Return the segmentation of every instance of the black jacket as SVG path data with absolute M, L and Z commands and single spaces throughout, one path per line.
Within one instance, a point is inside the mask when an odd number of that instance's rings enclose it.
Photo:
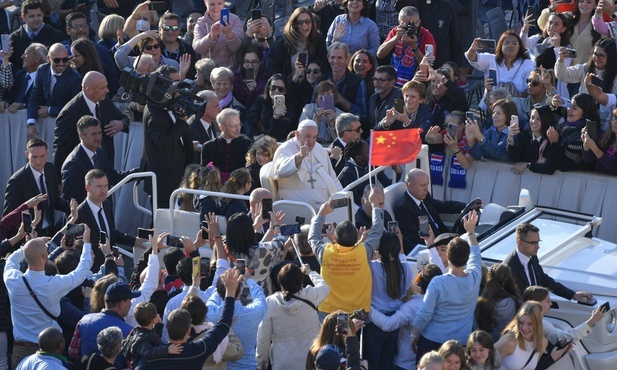
M 21 58 L 27 47 L 31 45 L 34 42 L 43 44 L 48 48 L 55 43 L 60 43 L 68 38 L 67 34 L 59 31 L 47 24 L 43 24 L 36 37 L 32 40 L 28 35 L 24 29 L 26 26 L 24 25 L 10 35 L 10 41 L 13 48 L 13 53 L 9 61 L 17 68 L 20 69 L 23 67 L 23 62 Z
M 533 256 L 530 260 L 535 274 L 537 285 L 548 289 L 557 295 L 566 299 L 570 299 L 574 296 L 575 292 L 561 284 L 557 282 L 545 273 L 539 263 L 537 256 Z M 516 250 L 514 250 L 502 263 L 510 268 L 516 281 L 521 296 L 522 296 L 526 288 L 530 285 L 524 267 L 519 258 Z
M 273 75 L 278 73 L 282 74 L 285 78 L 291 77 L 294 70 L 292 69 L 291 56 L 285 45 L 285 40 L 283 36 L 280 36 L 271 46 L 268 56 L 268 66 L 269 74 Z M 308 54 L 309 61 L 318 60 L 327 66 L 327 50 L 325 36 L 318 34 L 315 47 L 314 52 Z
M 162 358 L 168 355 L 168 347 L 163 345 L 160 336 L 152 330 L 143 328 L 138 326 L 132 330 L 122 344 L 122 352 L 126 360 L 131 362 L 131 368 L 135 368 L 142 358 L 148 360 Z
M 285 115 L 278 119 L 273 119 L 273 111 L 272 102 L 265 102 L 263 95 L 258 97 L 248 110 L 245 123 L 243 129 L 247 136 L 252 139 L 259 135 L 265 134 L 275 138 L 280 142 L 284 142 L 291 131 L 297 129 L 299 114 L 299 108 L 297 102 L 292 98 L 286 95 L 285 104 L 287 110 Z
M 531 163 L 529 168 L 533 173 L 552 174 L 556 171 L 556 165 L 552 148 L 550 142 L 544 138 L 539 142 L 532 140 L 532 135 L 530 131 L 526 130 L 517 135 L 515 138 L 514 145 L 507 145 L 507 151 L 510 160 L 514 162 L 526 162 Z M 538 161 L 541 153 L 544 160 Z

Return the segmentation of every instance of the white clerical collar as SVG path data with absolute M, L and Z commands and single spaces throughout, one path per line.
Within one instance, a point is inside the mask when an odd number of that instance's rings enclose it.
M 221 134 L 221 138 L 225 140 L 227 144 L 230 144 L 233 140 L 234 139 L 229 139 L 224 136 L 224 134 Z
M 407 193 L 416 204 L 419 208 L 421 201 L 422 200 L 419 200 L 412 195 L 408 190 Z

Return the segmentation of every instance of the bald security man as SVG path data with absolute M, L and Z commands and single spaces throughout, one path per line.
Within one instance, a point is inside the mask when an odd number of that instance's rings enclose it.
M 82 91 L 67 103 L 58 116 L 54 133 L 53 149 L 54 153 L 53 162 L 60 178 L 60 170 L 65 160 L 69 154 L 80 142 L 76 127 L 79 119 L 83 116 L 88 115 L 97 118 L 101 124 L 103 133 L 101 146 L 110 162 L 114 164 L 114 142 L 113 137 L 122 131 L 128 134 L 129 118 L 118 110 L 112 102 L 108 95 L 107 81 L 104 75 L 98 72 L 92 71 L 85 75 L 82 84 Z
M 62 333 L 58 328 L 52 327 L 48 327 L 41 332 L 38 336 L 38 342 L 39 350 L 34 354 L 22 360 L 17 367 L 17 370 L 29 370 L 68 369 L 68 360 L 62 355 L 66 344 Z
M 56 317 L 60 314 L 60 302 L 61 298 L 80 285 L 89 276 L 92 260 L 90 238 L 90 229 L 84 223 L 84 232 L 83 236 L 84 244 L 79 263 L 75 270 L 66 275 L 45 276 L 45 266 L 48 260 L 47 248 L 44 239 L 36 238 L 29 241 L 7 259 L 3 276 L 8 292 L 11 305 L 11 317 L 13 328 L 14 344 L 12 356 L 13 370 L 22 359 L 35 353 L 38 348 L 38 334 L 47 328 L 52 327 L 59 329 L 57 321 L 46 313 L 35 301 L 25 283 L 27 281 L 31 289 L 47 312 Z M 25 258 L 28 268 L 24 274 L 20 270 L 20 263 Z

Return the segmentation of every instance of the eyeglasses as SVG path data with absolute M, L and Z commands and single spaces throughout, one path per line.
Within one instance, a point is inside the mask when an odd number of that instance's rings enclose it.
M 310 69 L 308 68 L 304 70 L 307 72 L 305 73 L 310 74 L 321 74 L 321 70 L 316 68 L 314 69 Z
M 89 28 L 89 25 L 87 24 L 82 24 L 80 25 L 73 25 L 69 27 L 70 29 L 75 30 L 85 30 Z
M 393 80 L 394 79 L 389 79 L 375 78 L 374 76 L 373 81 L 375 83 L 381 83 L 379 84 L 386 82 Z
M 596 52 L 593 52 L 593 56 L 599 59 L 603 59 L 607 57 L 607 55 L 605 54 L 600 54 Z
M 355 129 L 354 129 L 344 130 L 346 131 L 360 133 L 362 130 L 361 126 L 359 126 Z
M 52 62 L 56 64 L 62 63 L 66 63 L 65 64 L 69 62 L 70 58 L 68 57 L 64 57 L 66 58 L 51 58 Z
M 531 241 L 527 241 L 522 239 L 518 239 L 528 244 L 533 245 L 539 245 L 542 241 L 543 240 Z
M 175 31 L 173 32 L 179 31 L 180 27 L 181 26 L 174 25 L 176 26 L 170 26 L 164 25 L 161 27 L 163 31 Z
M 260 61 L 258 60 L 245 60 L 243 61 L 244 65 L 259 65 L 260 63 Z
M 277 91 L 277 90 L 282 93 L 284 93 L 286 92 L 286 88 L 284 87 L 273 85 L 271 85 L 269 89 L 272 92 Z
M 515 46 L 513 47 L 519 46 L 519 42 L 515 42 L 517 41 L 513 42 L 505 42 L 504 41 L 503 46 Z
M 300 25 L 304 24 L 307 25 L 311 24 L 312 22 L 313 21 L 309 18 L 310 19 L 301 20 L 297 20 L 296 19 L 295 24 Z
M 160 45 L 159 44 L 156 44 L 152 45 L 146 45 L 144 48 L 145 50 L 150 51 L 153 49 L 159 49 L 160 47 Z
M 527 83 L 533 85 L 531 86 L 536 87 L 540 85 L 540 82 L 536 80 L 532 79 L 530 79 L 530 78 L 526 80 Z

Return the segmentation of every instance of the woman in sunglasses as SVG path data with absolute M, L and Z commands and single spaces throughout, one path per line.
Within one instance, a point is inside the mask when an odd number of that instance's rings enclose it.
M 286 95 L 287 89 L 284 77 L 280 74 L 275 74 L 267 81 L 266 88 L 261 96 L 260 95 L 247 112 L 246 123 L 246 134 L 252 139 L 260 135 L 265 134 L 275 138 L 279 142 L 285 141 L 288 134 L 294 129 L 298 121 L 298 114 L 297 103 L 290 97 Z
M 245 50 L 242 64 L 239 68 L 234 77 L 234 95 L 238 101 L 246 107 L 250 107 L 251 105 L 264 90 L 270 75 L 266 69 L 262 68 L 263 50 L 259 45 L 249 45 Z
M 301 107 L 311 103 L 313 96 L 306 92 L 315 90 L 316 83 L 326 72 L 326 64 L 319 61 L 310 59 L 307 68 L 303 70 L 303 76 L 298 76 L 294 75 L 292 79 L 288 80 L 288 84 L 291 96 L 298 102 L 298 106 Z
M 327 63 L 327 54 L 325 38 L 318 32 L 312 12 L 307 7 L 300 7 L 295 9 L 284 27 L 283 35 L 274 42 L 268 55 L 268 67 L 271 75 L 279 73 L 283 75 L 286 79 L 294 78 L 294 81 L 304 78 L 304 70 L 307 66 L 309 60 L 316 59 Z
M 135 60 L 139 57 L 129 55 L 137 45 L 140 51 L 153 57 L 156 68 L 160 67 L 162 65 L 169 65 L 179 70 L 180 68 L 179 63 L 172 59 L 167 58 L 161 55 L 161 41 L 158 34 L 158 31 L 148 31 L 137 34 L 126 43 L 119 47 L 114 56 L 117 65 L 120 70 L 123 70 L 128 67 L 133 68 Z

